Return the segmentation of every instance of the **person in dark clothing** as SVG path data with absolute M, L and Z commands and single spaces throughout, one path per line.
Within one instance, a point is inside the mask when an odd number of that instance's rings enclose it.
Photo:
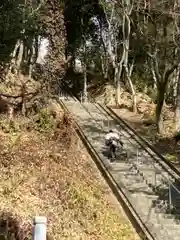
M 174 151 L 177 145 L 180 141 L 180 131 L 176 133 L 173 138 L 174 142 Z
M 108 134 L 106 134 L 105 139 L 106 146 L 109 146 L 110 151 L 110 155 L 111 159 L 115 159 L 116 157 L 116 149 L 119 142 L 121 145 L 122 147 L 123 145 L 122 141 L 121 141 L 118 133 L 114 130 L 110 130 Z
M 175 142 L 176 145 L 180 140 L 180 132 L 177 132 L 173 138 Z

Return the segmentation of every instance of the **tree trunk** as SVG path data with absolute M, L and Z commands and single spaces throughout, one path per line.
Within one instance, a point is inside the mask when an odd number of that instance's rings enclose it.
M 180 77 L 178 80 L 177 87 L 176 102 L 175 117 L 175 122 L 176 132 L 180 131 Z
M 153 78 L 153 82 L 152 86 L 154 90 L 157 88 L 157 80 L 155 72 L 153 68 L 151 68 L 151 70 Z
M 120 84 L 118 78 L 118 68 L 117 65 L 114 69 L 114 84 L 116 87 L 116 105 L 118 106 L 120 103 L 120 96 L 119 98 L 120 94 Z
M 7 71 L 6 78 L 8 76 L 12 69 L 13 65 L 15 65 L 15 62 L 18 49 L 20 45 L 20 40 L 18 39 L 14 47 L 14 49 L 11 55 L 11 61 L 9 65 L 9 67 Z
M 101 67 L 104 79 L 107 80 L 108 80 L 108 63 L 107 56 L 105 55 L 103 56 L 101 56 Z
M 137 113 L 137 103 L 136 92 L 135 87 L 134 87 L 130 76 L 132 72 L 132 70 L 129 74 L 129 71 L 127 67 L 125 67 L 126 76 L 128 81 L 128 84 L 130 88 L 132 94 L 133 108 L 133 112 L 136 113 Z
M 22 62 L 24 49 L 24 44 L 22 40 L 19 47 L 19 52 L 17 58 L 16 65 L 19 72 L 20 68 Z
M 87 94 L 87 70 L 85 65 L 84 68 L 84 74 L 83 72 L 84 78 L 84 83 L 83 94 L 83 98 L 84 102 L 87 102 L 88 97 Z
M 116 77 L 115 82 L 117 88 L 116 91 L 116 101 L 117 105 L 120 105 L 120 100 L 121 84 L 120 82 L 121 80 L 122 71 L 123 67 L 123 63 L 125 59 L 125 49 L 123 49 L 123 53 L 120 61 L 117 65 L 115 73 L 116 74 L 115 77 Z
M 116 95 L 116 104 L 117 106 L 120 105 L 120 99 L 121 101 L 120 96 L 121 90 L 120 81 L 117 82 Z
M 175 72 L 173 76 L 172 89 L 173 87 L 173 102 L 176 110 L 177 108 L 177 103 L 178 99 L 177 101 L 178 95 L 178 90 L 180 94 L 179 85 L 180 69 L 180 65 L 179 65 Z M 176 118 L 175 121 L 176 123 Z
M 34 44 L 35 51 L 34 49 L 35 53 L 35 58 L 34 63 L 36 63 L 38 58 L 40 46 L 39 36 L 35 36 L 35 46 Z
M 35 47 L 35 43 L 36 42 L 32 41 L 32 45 L 30 51 L 30 56 L 29 65 L 29 69 L 28 78 L 31 79 L 32 77 L 32 73 L 33 67 L 37 59 L 37 56 Z
M 163 122 L 162 111 L 164 103 L 165 95 L 165 86 L 159 86 L 158 89 L 157 101 L 156 110 L 156 118 L 157 132 L 160 134 L 162 134 L 164 130 L 163 126 Z
M 84 52 L 83 67 L 83 71 L 84 81 L 83 96 L 83 101 L 86 102 L 87 102 L 88 98 L 87 93 L 87 59 L 86 44 L 86 40 L 84 35 L 84 44 L 83 49 L 84 47 Z
M 133 85 L 131 78 L 132 73 L 134 65 L 134 60 L 131 66 L 129 66 L 129 55 L 130 45 L 130 41 L 131 25 L 130 16 L 132 9 L 131 8 L 130 1 L 126 1 L 127 7 L 126 5 L 126 9 L 127 11 L 124 12 L 123 19 L 122 24 L 123 22 L 123 28 L 122 26 L 123 32 L 123 40 L 124 56 L 125 54 L 124 61 L 124 67 L 126 76 L 128 83 L 129 86 L 132 93 L 133 107 L 133 112 L 137 113 L 137 108 L 136 93 L 135 88 Z M 131 9 L 131 10 L 127 10 L 129 9 Z
M 136 113 L 137 113 L 137 103 L 136 92 L 134 91 L 134 87 L 132 90 L 133 94 L 132 93 L 133 107 L 133 112 Z

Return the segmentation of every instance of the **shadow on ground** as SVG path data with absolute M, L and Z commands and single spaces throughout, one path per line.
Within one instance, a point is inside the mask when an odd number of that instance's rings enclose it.
M 180 184 L 179 180 L 175 180 L 169 187 L 168 183 L 166 186 L 157 188 L 154 192 L 158 195 L 158 199 L 153 201 L 152 208 L 155 208 L 157 213 L 164 213 L 167 217 L 168 218 L 174 218 L 179 225 L 180 223 Z
M 173 162 L 176 166 L 176 167 L 180 168 L 180 145 L 177 145 L 174 149 L 174 143 L 173 138 L 160 138 L 157 134 L 156 128 L 155 124 L 144 124 L 142 120 L 142 116 L 138 114 L 134 115 L 133 113 L 127 112 L 125 110 L 124 114 L 122 109 L 114 108 L 112 109 L 124 120 L 138 133 L 145 139 L 155 147 L 158 152 L 168 159 L 168 160 Z M 165 121 L 165 124 L 167 128 L 170 124 L 169 121 Z
M 6 212 L 0 215 L 0 240 L 8 240 L 6 239 L 13 240 L 28 240 L 32 238 L 31 234 L 32 230 L 32 226 L 29 224 L 23 225 L 25 226 L 20 226 L 20 222 L 10 213 Z
M 150 191 L 145 191 L 142 189 L 137 189 L 132 191 L 137 192 L 139 192 L 154 196 L 155 195 L 158 197 L 155 201 L 154 199 L 150 210 L 149 211 L 149 215 L 152 209 L 154 209 L 158 213 L 165 213 L 168 219 L 169 217 L 174 218 L 178 223 L 179 225 L 180 221 L 180 183 L 179 181 L 175 181 L 169 188 L 169 183 L 164 184 L 155 188 L 152 185 Z M 172 154 L 179 154 L 177 150 L 180 150 L 180 146 L 178 145 L 177 144 L 176 151 L 173 151 L 174 143 L 175 142 L 171 139 L 166 138 L 168 139 L 160 139 L 158 142 L 154 143 L 154 147 L 162 154 L 165 155 L 166 153 L 174 155 Z M 109 150 L 103 144 L 104 143 L 102 137 L 102 136 L 104 136 L 99 134 L 105 133 L 102 129 L 97 126 L 91 126 L 90 124 L 86 124 L 85 129 L 89 132 L 96 132 L 97 136 L 93 137 L 94 143 L 96 142 L 103 145 L 99 146 L 101 147 L 101 151 L 104 156 L 108 158 L 109 156 Z M 153 126 L 145 127 L 147 126 L 145 126 L 137 120 L 137 122 L 134 118 L 134 121 L 127 121 L 129 125 L 133 126 L 135 130 L 145 138 L 147 138 L 143 135 L 147 134 L 147 128 L 152 132 L 147 135 L 149 135 L 156 134 L 154 129 L 154 133 L 151 127 Z M 126 161 L 125 157 L 119 152 L 117 152 L 117 157 L 116 161 Z M 119 168 L 118 170 L 117 169 L 118 173 L 120 172 Z M 170 206 L 170 200 L 171 202 L 171 209 Z
M 174 142 L 173 138 L 164 138 L 166 139 L 161 139 L 153 145 L 157 150 L 160 154 L 162 154 L 165 158 L 173 163 L 176 167 L 180 168 L 180 144 L 177 144 L 174 148 Z
M 142 136 L 148 140 L 150 140 L 155 141 L 157 136 L 156 135 L 156 126 L 157 125 L 153 124 L 152 119 L 151 121 L 148 119 L 143 119 L 143 115 L 141 114 L 135 114 L 132 112 L 128 110 L 130 109 L 125 108 L 121 109 L 113 107 L 111 107 L 114 112 L 118 115 L 125 121 L 126 121 L 128 125 L 129 125 L 135 130 Z
M 30 240 L 32 239 L 33 231 L 33 225 L 29 222 L 24 223 L 24 221 L 22 225 L 22 221 L 20 224 L 20 219 L 9 212 L 4 212 L 0 214 L 0 240 Z M 52 239 L 47 233 L 47 240 L 52 240 Z
M 157 214 L 161 214 L 165 214 L 165 218 L 174 219 L 177 224 L 180 224 L 180 183 L 177 179 L 177 181 L 174 181 L 169 187 L 169 183 L 167 181 L 166 185 L 162 186 L 156 186 L 156 188 L 153 187 L 155 186 L 151 186 L 148 191 L 143 191 L 145 190 L 140 188 L 134 189 L 130 192 L 133 193 L 140 193 L 148 195 L 150 199 L 152 195 L 153 199 L 156 194 L 157 198 L 157 199 L 152 200 L 152 204 L 150 208 L 149 207 L 149 212 L 147 217 L 147 221 L 149 220 L 151 213 L 152 210 L 154 209 Z M 158 219 L 158 215 L 157 216 Z

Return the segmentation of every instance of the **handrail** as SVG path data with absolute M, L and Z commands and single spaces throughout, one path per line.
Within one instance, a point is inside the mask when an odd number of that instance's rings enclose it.
M 111 113 L 128 128 L 135 134 L 136 134 L 137 137 L 148 146 L 149 150 L 150 148 L 152 152 L 153 152 L 162 160 L 180 177 L 180 173 L 178 169 L 170 162 L 165 158 L 157 151 L 155 147 L 154 147 L 149 143 L 139 134 L 125 121 L 116 113 L 108 106 L 106 106 Z
M 100 104 L 98 104 L 96 105 L 93 101 L 93 104 L 98 110 L 101 114 L 105 115 L 104 111 L 105 112 L 107 113 L 106 119 L 108 119 L 107 115 L 108 116 L 111 116 L 111 118 L 124 124 L 125 128 L 125 129 L 130 136 L 133 136 L 133 139 L 148 153 L 155 162 L 159 163 L 164 170 L 174 179 L 178 180 L 179 182 L 179 179 L 173 175 L 170 171 L 171 169 L 171 171 L 175 170 L 170 166 L 172 165 L 166 164 L 168 160 L 164 161 L 162 155 L 159 159 L 163 161 L 159 161 L 147 148 L 149 148 L 152 152 L 156 153 L 156 152 L 152 150 L 151 145 L 148 143 L 140 136 L 125 122 L 116 114 L 108 107 L 104 107 Z M 169 205 L 171 208 L 171 186 L 179 195 L 180 193 L 180 191 L 176 187 L 171 180 L 164 176 L 164 174 L 160 174 L 169 186 Z M 102 127 L 93 116 L 85 105 L 80 102 L 81 106 L 86 110 L 91 117 L 96 123 L 98 125 L 99 125 L 101 129 Z M 180 172 L 178 171 L 174 171 L 178 176 L 180 176 Z M 170 168 L 170 170 L 166 166 L 164 165 L 168 165 Z M 154 170 L 158 169 L 158 168 L 154 166 Z M 145 143 L 146 144 L 146 148 L 143 144 L 141 143 Z M 159 154 L 157 154 L 155 155 L 159 157 Z M 99 110 L 101 109 L 105 110 L 103 111 Z M 111 113 L 108 113 L 108 109 L 109 111 Z M 135 145 L 132 143 L 131 143 L 131 144 Z M 132 133 L 129 132 L 131 131 Z M 156 176 L 156 171 L 155 174 Z
M 136 133 L 137 132 L 133 129 L 116 114 L 115 114 L 113 110 L 106 106 L 107 108 L 108 110 L 107 110 L 101 105 L 99 104 L 102 109 L 108 113 L 108 111 L 109 109 L 110 114 L 112 114 L 112 116 L 118 123 L 118 120 L 125 125 L 126 129 L 126 130 L 129 134 L 133 136 L 129 131 L 131 131 L 133 132 L 135 136 L 139 137 L 139 138 L 142 142 L 146 144 L 146 146 L 150 148 L 153 153 L 153 151 L 149 146 L 149 145 L 152 146 L 149 143 Z M 180 182 L 179 178 L 178 178 L 171 173 L 168 169 L 162 162 L 163 162 L 166 164 L 167 159 L 166 161 L 164 161 L 164 157 L 159 154 L 155 154 L 159 157 L 159 155 L 161 156 L 160 159 L 163 161 L 161 162 L 150 153 L 147 148 L 140 143 L 139 140 L 134 138 L 134 140 L 138 142 L 142 147 L 155 161 L 159 163 L 164 170 L 178 182 Z M 171 187 L 177 192 L 180 197 L 180 190 L 175 186 L 173 182 L 162 174 L 161 174 L 164 180 L 165 179 L 167 184 L 168 184 L 169 191 L 168 196 L 169 194 L 169 205 L 171 211 L 172 203 L 172 192 Z M 172 164 L 168 165 L 168 167 L 172 170 L 173 170 L 171 167 Z M 180 173 L 176 168 L 178 174 L 175 172 L 179 177 Z M 173 167 L 174 169 L 174 166 Z M 155 174 L 156 176 L 156 173 Z
M 119 186 L 112 175 L 108 170 L 108 169 L 102 161 L 97 152 L 92 145 L 84 133 L 79 125 L 75 119 L 75 123 L 76 129 L 78 136 L 79 136 L 86 147 L 88 151 L 92 158 L 95 162 L 102 175 L 105 179 L 115 195 L 117 199 L 123 206 L 132 223 L 140 237 L 143 237 L 144 240 L 155 240 L 155 239 L 143 221 L 142 221 L 140 217 L 131 203 L 121 187 Z M 59 102 L 61 106 L 65 111 L 65 112 L 70 113 L 68 109 L 65 105 L 63 101 L 59 100 Z

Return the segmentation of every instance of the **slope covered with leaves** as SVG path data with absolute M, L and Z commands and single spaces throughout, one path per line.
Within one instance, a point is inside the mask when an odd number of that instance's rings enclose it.
M 56 115 L 56 119 L 54 119 L 47 113 L 52 112 L 52 106 L 51 109 L 45 109 L 35 118 L 28 121 L 22 118 L 9 122 L 1 120 L 0 143 L 0 149 L 1 153 L 0 162 L 1 175 L 0 186 L 0 203 L 1 218 L 0 223 L 2 236 L 10 237 L 10 235 L 15 234 L 14 239 L 29 239 L 31 234 L 31 227 L 32 217 L 36 215 L 45 215 L 48 219 L 48 239 L 96 239 L 101 240 L 105 239 L 109 240 L 122 239 L 136 239 L 135 235 L 129 223 L 112 204 L 108 188 L 102 181 L 101 177 L 96 174 L 97 170 L 75 133 L 72 122 L 69 116 L 64 115 L 62 111 Z

